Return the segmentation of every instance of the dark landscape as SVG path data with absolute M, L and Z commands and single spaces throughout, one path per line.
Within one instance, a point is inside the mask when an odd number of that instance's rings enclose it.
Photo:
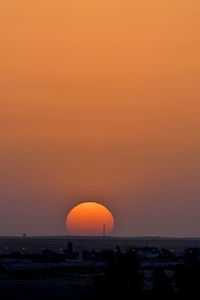
M 192 299 L 199 291 L 198 279 L 200 275 L 200 239 L 190 238 L 167 238 L 153 237 L 129 238 L 107 237 L 0 237 L 0 299 L 75 299 L 79 300 L 106 299 L 157 299 Z
M 154 247 L 161 248 L 174 249 L 179 251 L 188 248 L 200 248 L 200 238 L 185 238 L 143 237 L 84 237 L 68 236 L 64 236 L 56 237 L 51 236 L 47 237 L 0 237 L 0 249 L 1 253 L 4 253 L 16 251 L 31 253 L 38 253 L 45 249 L 49 249 L 57 252 L 61 252 L 65 249 L 68 242 L 72 241 L 75 248 L 80 246 L 82 249 L 89 250 L 95 249 L 96 250 L 109 249 L 113 249 L 118 245 L 122 250 L 126 250 L 132 247 Z

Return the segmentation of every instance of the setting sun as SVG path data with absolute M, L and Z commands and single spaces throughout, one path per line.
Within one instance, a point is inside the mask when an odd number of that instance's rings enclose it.
M 76 206 L 71 210 L 67 216 L 66 221 L 66 226 L 69 233 L 75 235 L 96 236 L 100 236 L 105 234 L 108 235 L 111 233 L 114 227 L 114 219 L 112 215 L 108 209 L 104 206 L 95 202 L 86 202 L 80 204 Z

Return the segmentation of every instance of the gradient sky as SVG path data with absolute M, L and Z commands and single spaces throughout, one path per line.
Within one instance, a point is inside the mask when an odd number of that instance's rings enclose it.
M 7 0 L 0 3 L 0 235 L 17 235 L 25 232 L 30 235 L 45 234 L 53 235 L 66 233 L 65 226 L 65 217 L 70 208 L 81 201 L 98 201 L 108 207 L 115 217 L 116 228 L 113 234 L 127 236 L 146 235 L 179 236 L 200 236 L 200 4 L 199 0 L 100 0 Z

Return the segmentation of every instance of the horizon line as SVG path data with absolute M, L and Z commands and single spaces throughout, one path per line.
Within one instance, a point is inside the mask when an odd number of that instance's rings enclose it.
M 200 239 L 200 236 L 119 236 L 115 235 L 103 236 L 95 236 L 87 235 L 89 236 L 71 235 L 27 235 L 26 233 L 26 236 L 20 235 L 0 235 L 0 238 L 19 238 L 23 239 L 36 238 L 69 238 L 76 239 L 81 238 L 79 239 L 90 238 L 105 239 L 105 240 L 110 238 L 111 239 Z

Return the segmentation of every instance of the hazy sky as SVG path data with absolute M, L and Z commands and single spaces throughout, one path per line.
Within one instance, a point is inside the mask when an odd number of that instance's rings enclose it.
M 65 234 L 65 217 L 69 209 L 80 201 L 89 200 L 98 201 L 108 207 L 115 217 L 116 226 L 114 234 L 125 235 L 200 236 L 200 4 L 199 0 L 100 0 L 6 0 L 0 2 L 0 235 L 26 234 Z

